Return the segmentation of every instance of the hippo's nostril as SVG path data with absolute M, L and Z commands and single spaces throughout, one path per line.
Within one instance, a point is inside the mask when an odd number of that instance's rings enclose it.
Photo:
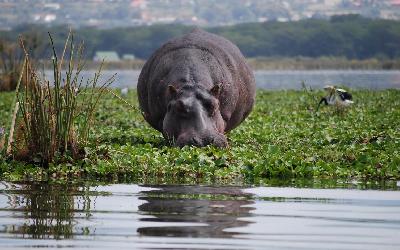
M 200 146 L 201 144 L 200 140 L 198 138 L 194 137 L 191 139 L 191 141 L 192 145 L 196 146 Z

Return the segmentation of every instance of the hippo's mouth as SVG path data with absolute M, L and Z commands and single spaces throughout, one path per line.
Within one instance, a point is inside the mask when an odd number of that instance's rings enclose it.
M 212 145 L 218 147 L 227 147 L 228 143 L 226 138 L 223 134 L 216 132 L 212 133 L 207 133 L 197 134 L 186 133 L 179 135 L 174 144 L 175 146 L 182 147 L 187 145 L 190 146 L 203 147 L 208 145 Z

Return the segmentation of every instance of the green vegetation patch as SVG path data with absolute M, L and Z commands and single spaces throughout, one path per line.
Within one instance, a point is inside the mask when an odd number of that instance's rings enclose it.
M 85 149 L 85 159 L 59 165 L 51 165 L 46 169 L 4 158 L 0 158 L 0 174 L 3 179 L 14 180 L 32 179 L 39 180 L 51 178 L 58 179 L 81 177 L 98 178 L 120 178 L 129 176 L 141 179 L 167 178 L 171 180 L 197 180 L 207 182 L 219 181 L 232 182 L 243 180 L 250 182 L 257 181 L 262 178 L 327 178 L 366 180 L 379 180 L 400 179 L 400 90 L 370 91 L 362 90 L 352 91 L 355 104 L 347 110 L 339 110 L 335 107 L 323 106 L 317 114 L 315 110 L 322 92 L 288 91 L 263 91 L 259 90 L 255 107 L 249 118 L 237 128 L 228 134 L 230 146 L 224 150 L 213 147 L 197 148 L 192 147 L 176 148 L 167 144 L 160 133 L 150 127 L 144 120 L 139 112 L 133 109 L 111 95 L 107 95 L 99 104 L 99 109 L 96 113 L 97 123 L 90 137 L 90 143 Z M 0 126 L 8 126 L 12 99 L 12 93 L 0 93 Z M 136 92 L 131 91 L 126 100 L 138 107 Z

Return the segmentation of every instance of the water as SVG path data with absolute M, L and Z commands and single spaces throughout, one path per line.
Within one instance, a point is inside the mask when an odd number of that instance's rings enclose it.
M 331 84 L 347 86 L 351 88 L 361 89 L 384 89 L 393 88 L 400 89 L 400 70 L 387 71 L 379 70 L 374 71 L 358 70 L 311 70 L 309 71 L 255 71 L 255 77 L 258 88 L 273 90 L 284 89 L 301 89 L 301 81 L 305 81 L 306 84 L 316 89 L 321 88 L 327 84 Z M 136 70 L 109 70 L 103 72 L 103 80 L 110 78 L 113 74 L 117 73 L 116 80 L 112 86 L 118 88 L 135 88 L 140 71 Z M 95 71 L 83 71 L 82 76 L 86 79 L 89 77 L 93 77 Z M 52 78 L 52 73 L 48 70 L 45 75 Z
M 393 88 L 400 89 L 400 71 L 369 71 L 355 70 L 351 71 L 347 70 L 315 70 L 311 71 L 256 71 L 255 73 L 256 81 L 258 88 L 278 90 L 277 89 L 301 89 L 301 82 L 304 81 L 307 86 L 311 86 L 312 88 L 317 89 L 329 84 L 346 86 L 355 89 L 376 89 L 374 90 Z
M 39 183 L 16 184 L 0 181 L 0 249 L 49 249 L 53 248 L 122 249 L 323 249 L 400 249 L 400 191 L 359 190 L 355 189 L 320 189 L 277 187 L 237 187 L 229 186 L 221 187 L 199 186 L 144 186 L 132 184 L 119 184 L 94 186 L 71 184 L 66 185 Z

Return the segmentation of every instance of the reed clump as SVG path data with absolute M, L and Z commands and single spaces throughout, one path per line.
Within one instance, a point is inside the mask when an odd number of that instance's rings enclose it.
M 49 34 L 52 50 L 52 63 L 53 83 L 40 76 L 31 61 L 26 49 L 21 41 L 25 54 L 25 62 L 21 74 L 26 80 L 22 86 L 17 88 L 15 108 L 19 108 L 16 126 L 15 139 L 11 153 L 16 159 L 35 163 L 45 167 L 52 163 L 68 162 L 81 159 L 85 156 L 84 147 L 89 143 L 89 137 L 93 124 L 96 107 L 99 101 L 106 92 L 106 88 L 114 81 L 114 76 L 101 83 L 99 80 L 103 65 L 100 66 L 92 79 L 85 80 L 79 75 L 84 67 L 83 52 L 83 42 L 76 46 L 71 31 L 66 40 L 61 57 L 57 55 L 51 35 Z M 11 142 L 13 136 L 10 132 Z M 65 72 L 61 71 L 65 67 Z

